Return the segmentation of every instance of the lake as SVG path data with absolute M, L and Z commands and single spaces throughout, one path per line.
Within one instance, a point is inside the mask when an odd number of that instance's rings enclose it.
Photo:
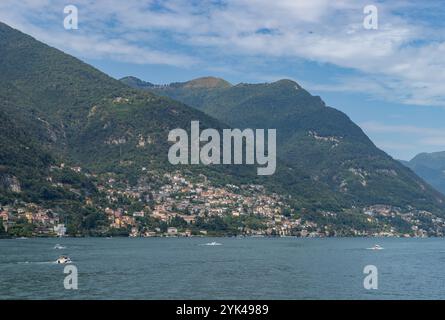
M 49 238 L 45 239 L 26 239 L 0 240 L 0 299 L 445 299 L 445 239 L 435 238 L 417 239 L 377 238 L 327 238 L 323 239 L 279 238 L 67 238 L 60 239 Z M 78 271 L 78 290 L 65 290 L 64 285 L 64 266 L 53 262 L 62 254 L 69 255 Z M 378 290 L 366 290 L 362 282 L 366 276 L 362 271 L 366 265 L 375 265 L 378 271 Z M 384 250 L 368 250 L 375 244 L 381 245 Z M 214 241 L 222 244 L 214 246 L 204 245 Z M 58 243 L 65 249 L 53 249 Z

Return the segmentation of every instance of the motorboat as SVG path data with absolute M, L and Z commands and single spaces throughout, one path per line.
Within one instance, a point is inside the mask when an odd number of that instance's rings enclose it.
M 215 242 L 209 242 L 211 243 L 207 243 L 204 245 L 211 246 L 218 246 L 223 244 Z
M 59 244 L 56 244 L 54 247 L 54 249 L 58 249 L 61 250 L 66 248 L 66 247 Z
M 56 260 L 57 264 L 67 264 L 72 263 L 71 259 L 67 256 L 60 256 L 57 260 L 57 262 Z
M 372 247 L 368 249 L 375 250 L 380 250 L 384 249 L 384 248 L 377 244 L 376 244 Z

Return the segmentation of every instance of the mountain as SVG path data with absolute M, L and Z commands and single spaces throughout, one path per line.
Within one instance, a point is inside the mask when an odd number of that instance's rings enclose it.
M 314 97 L 294 82 L 285 80 L 270 84 L 243 84 L 233 85 L 222 79 L 209 77 L 163 86 L 153 85 L 134 78 L 118 81 L 79 60 L 0 23 L 0 158 L 0 212 L 7 235 L 20 236 L 53 234 L 57 223 L 66 223 L 70 235 L 115 235 L 167 234 L 168 227 L 177 228 L 184 234 L 237 234 L 346 235 L 391 233 L 420 235 L 425 234 L 443 234 L 445 227 L 437 224 L 435 217 L 443 215 L 445 199 L 405 167 L 377 149 L 361 130 L 342 113 L 326 106 L 319 97 Z M 171 129 L 182 128 L 190 132 L 190 122 L 198 119 L 201 128 L 278 128 L 278 154 L 276 174 L 269 176 L 257 176 L 254 167 L 226 165 L 212 166 L 194 165 L 172 166 L 166 157 L 171 143 L 166 140 Z M 379 205 L 400 207 L 396 216 L 370 220 L 365 207 Z M 430 211 L 426 219 L 422 210 Z
M 231 84 L 225 80 L 220 78 L 210 77 L 204 77 L 196 79 L 182 83 L 178 82 L 167 85 L 171 87 L 194 89 L 202 89 L 206 88 L 209 89 L 224 88 L 232 86 Z M 156 85 L 152 83 L 144 81 L 138 78 L 131 76 L 126 76 L 128 77 L 121 78 L 120 81 L 128 86 L 139 89 L 149 89 L 155 87 L 161 87 L 164 85 Z
M 133 89 L 81 61 L 4 24 L 0 23 L 0 135 L 0 206 L 11 206 L 12 213 L 21 202 L 25 206 L 37 206 L 37 211 L 50 209 L 60 215 L 61 220 L 67 220 L 73 233 L 86 228 L 97 228 L 96 220 L 103 224 L 104 195 L 96 189 L 110 176 L 130 185 L 135 185 L 143 174 L 142 169 L 153 170 L 160 174 L 180 169 L 189 172 L 206 173 L 217 181 L 240 181 L 245 173 L 253 178 L 253 170 L 226 166 L 204 168 L 199 166 L 179 168 L 169 165 L 167 157 L 170 144 L 167 140 L 169 130 L 177 128 L 190 128 L 191 120 L 199 120 L 202 129 L 226 127 L 203 113 L 171 99 Z
M 6 197 L 10 197 L 21 192 L 22 188 L 27 188 L 32 193 L 37 192 L 36 187 L 33 181 L 37 181 L 41 183 L 44 181 L 45 169 L 55 162 L 51 155 L 39 146 L 38 142 L 31 138 L 30 140 L 29 130 L 22 119 L 17 119 L 10 117 L 2 108 L 0 111 L 0 142 L 0 192 L 0 200 L 5 200 Z
M 192 80 L 191 80 L 184 83 L 178 83 L 169 85 L 172 86 L 177 86 L 178 88 L 193 89 L 214 89 L 227 88 L 232 86 L 231 84 L 223 79 L 219 78 L 211 77 L 204 77 Z
M 155 85 L 149 82 L 143 81 L 135 77 L 129 76 L 121 79 L 120 80 L 120 81 L 129 86 L 134 88 L 143 89 L 149 88 L 154 86 Z
M 169 145 L 167 138 L 168 132 L 175 128 L 189 128 L 191 120 L 199 120 L 202 128 L 219 128 L 223 125 L 203 113 L 171 99 L 132 89 L 107 75 L 75 58 L 48 46 L 26 35 L 0 23 L 0 40 L 2 44 L 0 48 L 0 94 L 3 111 L 15 119 L 26 119 L 29 125 L 22 124 L 40 147 L 73 164 L 101 170 L 118 170 L 129 167 L 127 160 L 145 158 L 129 166 L 140 169 L 141 165 L 149 165 L 152 161 L 164 165 L 167 161 L 167 152 Z M 144 144 L 142 140 L 151 142 Z
M 328 207 L 333 202 L 345 207 L 361 207 L 376 204 L 387 204 L 403 207 L 411 206 L 443 212 L 444 197 L 433 189 L 411 171 L 377 148 L 358 126 L 353 123 L 345 114 L 333 108 L 326 106 L 320 97 L 312 95 L 298 84 L 290 80 L 281 80 L 273 83 L 232 85 L 215 78 L 211 81 L 206 78 L 180 83 L 174 83 L 168 86 L 156 86 L 146 89 L 150 92 L 172 98 L 200 110 L 232 127 L 243 128 L 277 128 L 277 151 L 282 163 L 287 169 L 277 173 L 279 179 L 294 194 L 305 194 L 305 199 L 313 199 L 312 206 Z M 204 82 L 225 83 L 215 86 L 190 86 L 189 83 L 199 83 Z
M 443 194 L 445 194 L 445 152 L 437 152 L 433 153 L 422 153 L 415 156 L 412 160 L 408 161 L 402 161 L 402 163 L 413 170 L 417 174 Z

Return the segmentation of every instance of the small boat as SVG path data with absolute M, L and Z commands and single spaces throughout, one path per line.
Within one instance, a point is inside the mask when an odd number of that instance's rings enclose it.
M 66 247 L 59 244 L 56 244 L 54 247 L 54 249 L 60 249 L 58 250 L 66 249 Z
M 223 244 L 215 242 L 209 242 L 211 243 L 207 243 L 204 245 L 211 246 L 218 246 Z
M 57 264 L 67 264 L 72 263 L 71 259 L 67 256 L 60 256 L 56 261 Z
M 377 244 L 376 244 L 372 247 L 367 249 L 374 250 L 383 250 L 384 248 Z

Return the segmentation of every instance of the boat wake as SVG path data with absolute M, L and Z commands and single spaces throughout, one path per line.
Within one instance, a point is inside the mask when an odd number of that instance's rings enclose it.
M 383 250 L 384 248 L 377 244 L 372 247 L 368 248 L 365 249 L 370 250 Z
M 53 261 L 37 262 L 29 261 L 26 261 L 22 262 L 17 262 L 17 264 L 22 265 L 46 265 L 57 264 L 57 261 Z
M 220 246 L 223 244 L 215 242 L 211 242 L 209 243 L 202 244 L 200 245 L 209 246 Z

